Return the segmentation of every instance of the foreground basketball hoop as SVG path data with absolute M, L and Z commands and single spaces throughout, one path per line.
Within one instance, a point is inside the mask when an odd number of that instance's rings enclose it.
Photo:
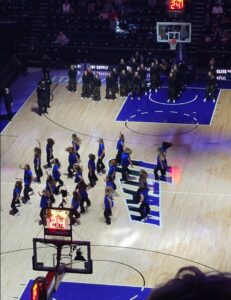
M 169 39 L 168 42 L 170 46 L 170 50 L 174 50 L 172 51 L 176 50 L 177 41 L 176 38 L 171 38 L 173 39 Z

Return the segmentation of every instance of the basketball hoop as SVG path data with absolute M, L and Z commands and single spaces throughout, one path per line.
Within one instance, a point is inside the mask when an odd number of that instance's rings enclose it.
M 177 40 L 174 38 L 170 39 L 169 38 L 168 42 L 170 46 L 170 50 L 176 50 Z

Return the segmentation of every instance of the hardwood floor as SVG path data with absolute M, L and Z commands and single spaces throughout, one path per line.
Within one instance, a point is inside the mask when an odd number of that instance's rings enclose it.
M 111 227 L 105 225 L 103 215 L 104 176 L 100 176 L 97 186 L 88 193 L 93 204 L 87 214 L 81 217 L 81 225 L 75 228 L 74 238 L 91 241 L 94 264 L 94 273 L 90 275 L 67 274 L 63 281 L 88 282 L 92 283 L 143 286 L 142 277 L 132 267 L 140 271 L 144 277 L 146 286 L 152 287 L 172 277 L 181 266 L 195 265 L 206 271 L 213 269 L 224 271 L 231 271 L 231 124 L 230 120 L 231 90 L 222 90 L 211 126 L 200 126 L 186 134 L 194 125 L 181 125 L 129 123 L 129 130 L 123 122 L 114 122 L 124 100 L 94 102 L 87 100 L 81 100 L 79 94 L 69 94 L 63 85 L 58 85 L 54 92 L 54 99 L 48 115 L 40 117 L 30 110 L 35 107 L 36 95 L 31 97 L 1 135 L 1 253 L 2 283 L 1 300 L 19 297 L 27 281 L 36 277 L 39 273 L 32 270 L 32 237 L 43 237 L 42 227 L 38 225 L 40 200 L 37 192 L 44 188 L 45 175 L 42 179 L 42 184 L 33 184 L 35 195 L 31 197 L 33 205 L 23 205 L 20 209 L 21 217 L 12 217 L 9 212 L 15 178 L 23 176 L 23 171 L 18 168 L 19 164 L 29 163 L 33 168 L 33 149 L 36 144 L 36 139 L 40 140 L 43 149 L 42 162 L 46 162 L 45 144 L 48 137 L 55 138 L 54 154 L 62 162 L 62 173 L 66 173 L 68 156 L 64 148 L 71 145 L 71 133 L 76 132 L 82 140 L 80 152 L 84 176 L 87 182 L 87 162 L 89 153 L 97 153 L 98 145 L 97 140 L 100 136 L 105 139 L 106 153 L 105 161 L 115 157 L 116 151 L 115 146 L 120 131 L 125 134 L 125 142 L 133 151 L 132 158 L 155 163 L 157 146 L 165 139 L 171 140 L 175 146 L 168 150 L 168 161 L 173 167 L 173 185 L 161 183 L 161 204 L 162 224 L 160 228 L 136 222 L 130 221 L 121 188 L 117 182 L 120 196 L 115 198 L 115 205 Z M 72 180 L 62 176 L 70 194 L 76 186 Z M 165 136 L 166 132 L 170 133 L 169 137 Z M 57 198 L 58 204 L 61 199 Z

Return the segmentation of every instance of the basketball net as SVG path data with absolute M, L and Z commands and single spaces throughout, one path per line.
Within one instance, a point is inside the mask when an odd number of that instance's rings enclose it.
M 169 39 L 168 42 L 170 46 L 170 50 L 176 50 L 177 41 L 174 37 L 173 39 Z

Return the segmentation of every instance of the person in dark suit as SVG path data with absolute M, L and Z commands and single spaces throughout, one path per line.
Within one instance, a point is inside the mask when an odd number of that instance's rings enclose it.
M 4 91 L 4 101 L 7 114 L 9 120 L 11 120 L 13 116 L 12 110 L 13 100 L 12 94 L 10 92 L 9 88 L 5 88 Z

